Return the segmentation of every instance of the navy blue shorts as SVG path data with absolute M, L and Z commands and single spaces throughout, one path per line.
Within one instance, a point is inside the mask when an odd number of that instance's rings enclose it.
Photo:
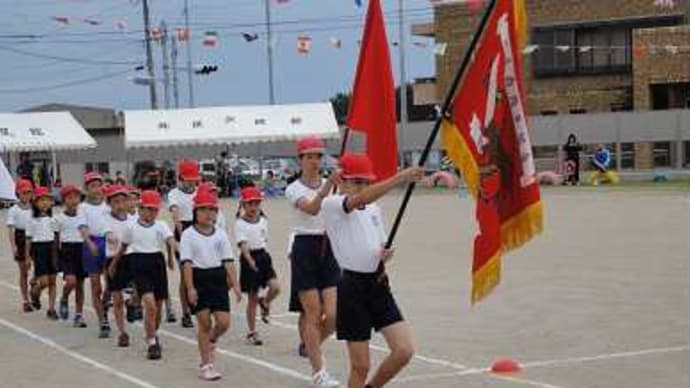
M 82 280 L 88 276 L 83 264 L 83 243 L 79 242 L 78 243 L 62 242 L 59 252 L 59 262 L 58 260 L 59 269 L 63 274 L 64 277 L 69 276 L 75 276 L 79 279 Z
M 105 237 L 94 236 L 90 236 L 91 241 L 96 245 L 98 252 L 97 256 L 93 256 L 86 243 L 84 243 L 82 252 L 83 256 L 83 265 L 88 275 L 99 275 L 103 273 L 106 263 L 105 251 L 106 245 L 106 241 Z
M 129 255 L 129 264 L 138 294 L 143 297 L 146 293 L 152 293 L 156 300 L 163 300 L 168 298 L 168 292 L 167 269 L 163 253 L 133 253 Z
M 36 242 L 31 244 L 31 253 L 34 269 L 34 277 L 46 276 L 47 275 L 56 275 L 58 272 L 57 264 L 54 257 L 54 242 Z
M 294 241 L 291 256 L 291 268 L 292 272 L 291 285 L 291 294 L 290 311 L 301 311 L 297 297 L 301 291 L 305 291 L 314 290 L 321 291 L 328 288 L 335 287 L 339 284 L 341 276 L 341 270 L 332 252 L 328 239 L 323 235 L 296 235 Z
M 272 264 L 272 259 L 266 250 L 261 249 L 259 250 L 252 250 L 250 253 L 255 261 L 257 269 L 256 271 L 250 267 L 246 259 L 242 255 L 240 267 L 240 281 L 241 291 L 244 293 L 256 293 L 261 289 L 267 287 L 269 281 L 277 277 Z
M 227 273 L 225 267 L 220 267 L 207 269 L 193 268 L 193 282 L 194 286 L 197 291 L 198 299 L 197 304 L 191 307 L 191 313 L 196 314 L 208 309 L 211 313 L 218 312 L 229 312 L 230 308 L 229 289 L 227 283 Z
M 108 275 L 108 280 L 107 284 L 109 292 L 118 292 L 128 287 L 133 280 L 133 276 L 132 275 L 129 263 L 129 255 L 124 255 L 119 259 L 117 267 L 114 276 Z M 108 268 L 112 262 L 112 258 L 107 258 Z

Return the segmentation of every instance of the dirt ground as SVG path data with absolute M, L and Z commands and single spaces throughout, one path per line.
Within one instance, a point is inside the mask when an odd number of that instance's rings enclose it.
M 411 324 L 417 347 L 416 357 L 391 386 L 400 387 L 572 387 L 671 388 L 690 387 L 690 190 L 685 185 L 670 189 L 642 188 L 552 188 L 544 190 L 545 226 L 543 234 L 523 248 L 504 257 L 502 284 L 488 298 L 473 308 L 469 304 L 471 243 L 475 229 L 473 200 L 449 191 L 426 191 L 415 194 L 397 239 L 395 260 L 389 268 L 395 294 L 405 316 Z M 197 378 L 199 360 L 194 330 L 166 323 L 160 333 L 164 360 L 157 362 L 146 361 L 142 326 L 131 325 L 132 347 L 125 349 L 115 347 L 116 338 L 98 339 L 93 313 L 88 311 L 88 329 L 72 329 L 70 321 L 50 322 L 42 312 L 21 314 L 16 284 L 17 268 L 10 256 L 5 227 L 0 229 L 0 371 L 2 386 L 31 388 L 73 386 L 126 387 L 182 387 L 235 385 L 241 387 L 307 387 L 310 371 L 307 361 L 297 356 L 296 317 L 288 313 L 286 292 L 277 300 L 271 325 L 259 325 L 266 346 L 256 348 L 245 344 L 244 304 L 233 304 L 233 329 L 220 343 L 217 365 L 225 377 L 218 383 L 204 383 Z M 289 263 L 286 258 L 288 235 L 288 203 L 283 200 L 268 200 L 264 206 L 270 221 L 270 248 L 282 285 L 289 287 Z M 344 344 L 331 339 L 325 346 L 329 370 L 345 382 L 348 367 Z M 522 363 L 522 373 L 498 376 L 487 371 L 493 359 L 510 357 Z M 401 199 L 398 192 L 381 202 L 391 220 Z M 385 355 L 385 345 L 378 336 L 371 344 L 375 363 Z M 224 203 L 229 217 L 234 216 L 236 201 Z M 171 291 L 177 286 L 178 273 L 172 273 Z

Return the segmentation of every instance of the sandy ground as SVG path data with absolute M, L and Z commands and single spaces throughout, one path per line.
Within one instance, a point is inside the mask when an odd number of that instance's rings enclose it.
M 448 191 L 419 193 L 412 201 L 396 243 L 397 254 L 390 268 L 394 291 L 406 317 L 411 324 L 419 352 L 391 387 L 574 387 L 671 388 L 690 386 L 690 195 L 687 188 L 681 187 L 672 190 L 587 188 L 545 190 L 546 227 L 543 234 L 527 246 L 505 257 L 502 283 L 491 296 L 475 307 L 469 306 L 471 241 L 474 233 L 473 202 Z M 69 322 L 50 322 L 41 313 L 24 314 L 19 311 L 15 263 L 9 258 L 6 231 L 0 227 L 0 374 L 3 386 L 40 388 L 70 386 L 129 387 L 182 387 L 234 385 L 244 387 L 307 387 L 310 370 L 307 362 L 296 355 L 295 315 L 286 314 L 287 300 L 285 293 L 275 304 L 272 324 L 259 326 L 267 345 L 259 348 L 244 344 L 245 323 L 241 313 L 245 306 L 233 304 L 234 315 L 232 332 L 221 340 L 217 365 L 225 374 L 219 383 L 204 383 L 197 379 L 198 356 L 194 330 L 181 328 L 177 323 L 162 326 L 163 361 L 146 361 L 141 325 L 130 326 L 133 343 L 129 349 L 115 348 L 115 338 L 98 340 L 93 314 L 88 315 L 90 328 L 74 329 Z M 288 204 L 282 200 L 270 200 L 264 205 L 271 222 L 271 249 L 281 283 L 289 285 L 289 264 L 285 257 L 288 234 Z M 348 369 L 344 345 L 333 340 L 325 345 L 329 369 L 343 381 Z M 505 377 L 486 373 L 494 358 L 511 357 L 523 363 L 523 372 Z M 383 201 L 384 209 L 391 219 L 401 198 L 396 193 Z M 375 362 L 385 355 L 382 338 L 374 339 L 372 353 Z M 227 202 L 227 213 L 234 214 L 236 202 Z M 178 274 L 170 276 L 176 286 Z

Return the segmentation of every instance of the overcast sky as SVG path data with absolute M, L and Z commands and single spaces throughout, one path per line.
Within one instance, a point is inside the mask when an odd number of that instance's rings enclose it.
M 145 109 L 149 107 L 148 88 L 132 84 L 131 78 L 145 73 L 133 71 L 135 66 L 144 63 L 143 26 L 140 0 L 0 0 L 0 112 L 9 112 L 40 104 L 55 102 L 130 109 Z M 367 0 L 361 9 L 356 7 L 354 0 L 291 0 L 284 4 L 271 0 L 275 35 L 275 58 L 276 98 L 278 103 L 289 103 L 323 101 L 337 92 L 349 90 L 354 74 Z M 190 0 L 192 36 L 191 41 L 193 64 L 208 63 L 220 65 L 219 71 L 209 76 L 194 76 L 196 106 L 259 104 L 268 102 L 267 66 L 263 0 Z M 433 40 L 411 36 L 409 25 L 434 19 L 428 0 L 405 0 L 408 80 L 434 75 Z M 183 0 L 150 0 L 152 23 L 157 26 L 164 19 L 170 30 L 183 26 Z M 383 0 L 390 42 L 398 41 L 398 0 Z M 297 52 L 297 38 L 301 35 L 311 36 L 313 42 L 310 54 L 301 57 Z M 219 32 L 219 43 L 216 49 L 204 48 L 201 43 L 204 33 L 211 30 Z M 187 106 L 186 74 L 179 73 L 181 106 Z M 241 32 L 259 33 L 259 40 L 251 43 L 244 42 Z M 160 44 L 154 44 L 157 66 L 157 76 L 161 76 Z M 392 46 L 391 51 L 398 80 L 398 49 Z M 180 67 L 186 64 L 186 48 L 180 47 Z M 330 38 L 342 39 L 342 48 L 335 49 Z M 68 17 L 69 25 L 60 25 L 54 18 Z M 123 21 L 128 27 L 121 32 L 114 26 Z M 163 102 L 161 85 L 158 92 L 161 106 Z

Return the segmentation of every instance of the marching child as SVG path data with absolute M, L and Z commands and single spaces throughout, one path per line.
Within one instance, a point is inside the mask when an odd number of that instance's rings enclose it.
M 179 242 L 183 231 L 192 225 L 193 217 L 193 199 L 197 191 L 197 186 L 200 180 L 199 167 L 198 162 L 188 159 L 181 159 L 178 164 L 178 186 L 172 190 L 168 195 L 169 209 L 171 213 L 176 241 Z M 186 293 L 183 279 L 181 277 L 179 285 L 179 294 L 182 311 L 183 316 L 181 322 L 182 327 L 189 328 L 193 328 L 194 326 L 186 299 Z M 168 305 L 168 322 L 174 321 L 172 311 Z
M 108 280 L 107 285 L 113 299 L 113 311 L 119 335 L 117 345 L 123 347 L 129 347 L 129 337 L 125 327 L 123 290 L 128 286 L 132 278 L 129 263 L 128 254 L 118 255 L 120 250 L 124 233 L 135 220 L 128 212 L 129 191 L 125 186 L 112 185 L 107 192 L 106 197 L 111 211 L 106 218 L 106 249 Z
M 263 344 L 256 330 L 256 316 L 257 304 L 261 309 L 261 318 L 267 324 L 271 302 L 276 298 L 280 291 L 279 284 L 272 263 L 272 259 L 267 251 L 268 231 L 268 222 L 260 207 L 264 195 L 255 187 L 245 187 L 241 192 L 241 210 L 235 225 L 235 237 L 241 252 L 240 269 L 240 283 L 242 292 L 248 294 L 247 315 L 248 333 L 246 337 L 248 343 L 259 346 Z M 259 291 L 267 287 L 265 297 L 259 297 Z
M 34 192 L 33 213 L 26 230 L 26 259 L 33 262 L 34 270 L 34 277 L 37 281 L 31 290 L 32 307 L 37 310 L 41 309 L 40 298 L 43 290 L 48 287 L 48 309 L 46 315 L 50 320 L 58 320 L 59 318 L 55 309 L 56 295 L 57 255 L 57 245 L 55 228 L 52 216 L 52 209 L 55 203 L 48 188 L 44 187 L 37 187 Z
M 386 236 L 380 209 L 374 202 L 399 184 L 420 179 L 424 172 L 419 166 L 404 170 L 393 177 L 374 184 L 375 177 L 371 161 L 366 155 L 346 154 L 340 160 L 340 193 L 324 200 L 322 207 L 327 233 L 331 241 L 334 254 L 344 272 L 337 290 L 337 311 L 336 315 L 337 339 L 346 341 L 350 362 L 349 387 L 382 387 L 398 374 L 411 358 L 414 351 L 409 327 L 404 321 L 389 286 L 384 264 L 391 259 L 393 251 L 385 248 Z M 369 344 L 372 328 L 383 335 L 390 349 L 390 353 L 383 361 L 367 384 L 370 365 Z
M 84 293 L 84 281 L 87 275 L 83 265 L 83 259 L 82 255 L 84 239 L 89 237 L 83 229 L 86 224 L 84 214 L 78 211 L 81 200 L 81 190 L 73 185 L 66 185 L 59 190 L 63 203 L 63 211 L 54 217 L 56 230 L 59 237 L 59 263 L 63 274 L 64 282 L 62 296 L 60 300 L 59 311 L 60 317 L 65 320 L 69 318 L 69 307 L 68 302 L 70 294 L 74 291 L 75 295 L 75 311 L 73 327 L 85 328 L 86 324 L 83 317 Z
M 80 204 L 79 211 L 85 218 L 87 224 L 83 227 L 84 233 L 88 235 L 84 240 L 83 257 L 84 268 L 88 274 L 90 283 L 92 304 L 99 320 L 99 338 L 108 338 L 110 334 L 110 329 L 105 308 L 102 277 L 105 269 L 105 218 L 109 211 L 104 196 L 104 178 L 96 172 L 90 172 L 84 175 L 85 201 Z
M 122 235 L 120 250 L 115 257 L 116 263 L 125 252 L 129 253 L 128 260 L 136 288 L 144 307 L 144 324 L 148 349 L 147 358 L 151 360 L 157 360 L 162 358 L 160 343 L 156 334 L 161 322 L 162 306 L 163 302 L 168 296 L 167 272 L 164 251 L 167 246 L 168 260 L 168 266 L 170 270 L 174 270 L 174 253 L 176 246 L 173 234 L 167 224 L 157 219 L 162 201 L 159 192 L 149 190 L 142 192 L 138 221 L 129 224 Z
M 28 285 L 28 275 L 31 264 L 26 258 L 26 230 L 33 213 L 32 203 L 33 197 L 33 185 L 29 180 L 23 179 L 19 179 L 15 186 L 15 191 L 19 201 L 10 208 L 7 215 L 7 223 L 9 240 L 12 251 L 13 257 L 19 268 L 19 285 L 23 311 L 27 313 L 33 311 L 33 306 L 29 300 Z
M 221 375 L 214 367 L 214 354 L 216 342 L 230 327 L 230 303 L 228 295 L 229 289 L 233 289 L 239 302 L 242 294 L 236 284 L 236 273 L 233 262 L 235 257 L 232 246 L 226 233 L 215 227 L 215 221 L 219 206 L 217 197 L 208 191 L 201 191 L 195 196 L 194 207 L 194 225 L 183 232 L 180 247 L 183 277 L 189 305 L 197 317 L 198 331 L 198 343 L 201 359 L 200 378 L 210 381 L 220 379 Z
M 143 310 L 140 299 L 134 287 L 130 288 L 131 294 L 130 298 L 125 302 L 126 312 L 126 320 L 131 323 L 135 321 L 143 319 Z M 129 192 L 128 197 L 127 211 L 130 217 L 135 221 L 138 219 L 138 208 L 139 210 L 141 191 L 137 187 L 129 186 L 128 189 Z M 133 285 L 133 278 L 132 283 Z

